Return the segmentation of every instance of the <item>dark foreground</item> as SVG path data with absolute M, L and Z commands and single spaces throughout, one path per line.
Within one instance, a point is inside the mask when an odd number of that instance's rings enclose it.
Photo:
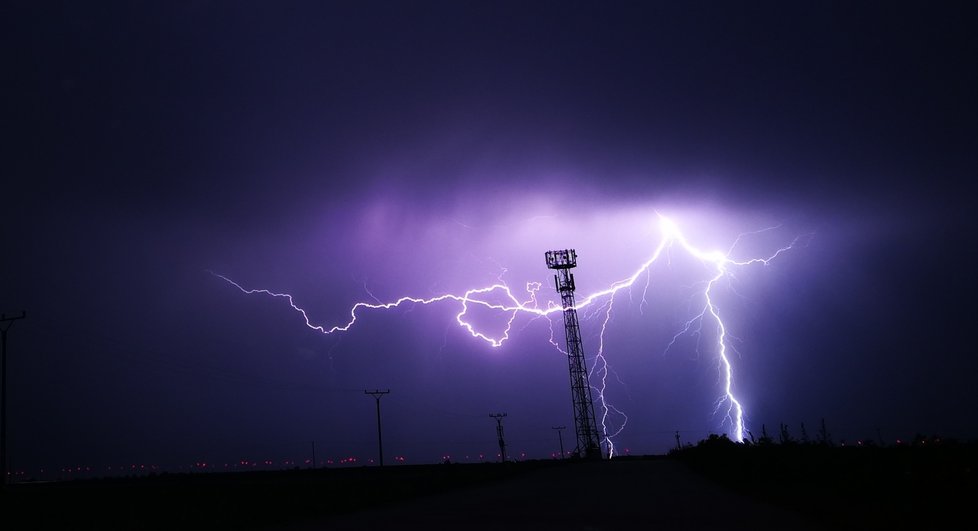
M 144 478 L 13 485 L 4 490 L 1 509 L 6 522 L 24 522 L 17 529 L 163 529 L 184 528 L 319 529 L 701 529 L 912 529 L 973 528 L 978 519 L 970 509 L 977 495 L 973 454 L 909 457 L 897 454 L 845 453 L 832 448 L 819 455 L 797 455 L 778 450 L 722 448 L 681 452 L 671 458 L 632 458 L 598 462 L 541 461 L 506 464 L 442 465 L 225 474 L 171 475 Z
M 712 437 L 708 440 L 671 455 L 694 471 L 728 488 L 791 510 L 830 528 L 863 529 L 978 529 L 978 443 L 947 443 L 940 440 L 922 440 L 912 446 L 866 447 L 834 447 L 826 445 L 789 442 L 781 444 L 735 444 L 724 438 Z
M 574 463 L 563 467 L 531 471 L 505 481 L 393 505 L 369 512 L 297 525 L 291 529 L 300 530 L 408 528 L 412 529 L 621 530 L 630 529 L 653 530 L 704 529 L 727 530 L 787 529 L 798 530 L 821 529 L 802 516 L 724 488 L 672 459 Z

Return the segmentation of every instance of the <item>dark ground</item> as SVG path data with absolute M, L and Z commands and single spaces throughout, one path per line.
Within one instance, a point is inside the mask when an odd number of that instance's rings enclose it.
M 671 455 L 694 471 L 706 476 L 731 489 L 794 511 L 830 528 L 867 529 L 978 529 L 978 513 L 974 508 L 978 495 L 978 444 L 920 438 L 908 445 L 880 447 L 874 445 L 841 447 L 793 441 L 777 444 L 742 445 L 733 443 L 723 437 L 712 436 L 709 440 Z
M 3 495 L 2 513 L 20 529 L 138 529 L 209 528 L 318 529 L 724 529 L 922 529 L 973 528 L 978 519 L 968 506 L 977 499 L 975 453 L 972 447 L 926 452 L 915 449 L 884 449 L 720 447 L 690 449 L 668 458 L 623 458 L 608 462 L 534 461 L 506 464 L 461 464 L 223 474 L 173 475 L 8 486 Z
M 470 489 L 421 498 L 368 512 L 346 515 L 340 518 L 303 523 L 292 528 L 297 530 L 406 528 L 415 529 L 545 529 L 576 530 L 651 529 L 715 529 L 719 530 L 780 529 L 820 529 L 802 516 L 725 488 L 695 473 L 676 460 L 658 459 L 599 462 L 582 462 L 560 467 L 534 470 L 503 481 L 490 483 Z

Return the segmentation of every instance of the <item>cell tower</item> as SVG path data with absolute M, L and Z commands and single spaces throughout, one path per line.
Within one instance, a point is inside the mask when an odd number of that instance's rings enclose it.
M 570 249 L 549 251 L 545 253 L 548 268 L 556 270 L 555 279 L 555 286 L 561 297 L 572 395 L 577 444 L 574 455 L 589 459 L 601 459 L 600 438 L 597 427 L 588 375 L 574 296 L 575 287 L 574 276 L 569 270 L 576 267 L 576 250 Z

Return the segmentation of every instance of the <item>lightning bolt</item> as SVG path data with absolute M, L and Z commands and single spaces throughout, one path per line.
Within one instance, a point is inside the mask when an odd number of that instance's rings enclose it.
M 615 452 L 613 439 L 623 431 L 627 423 L 627 416 L 605 399 L 607 379 L 611 369 L 605 355 L 605 334 L 611 320 L 615 297 L 621 291 L 633 287 L 641 278 L 645 278 L 640 311 L 647 303 L 646 298 L 652 275 L 652 267 L 665 255 L 669 261 L 667 250 L 676 246 L 713 270 L 712 276 L 701 284 L 702 305 L 697 313 L 683 324 L 666 347 L 666 352 L 684 335 L 697 335 L 697 350 L 703 325 L 710 322 L 716 329 L 714 349 L 717 355 L 720 385 L 723 391 L 715 403 L 714 415 L 723 410 L 723 423 L 729 426 L 731 438 L 742 442 L 746 429 L 743 404 L 735 397 L 734 372 L 729 353 L 736 351 L 729 341 L 734 338 L 728 331 L 714 297 L 714 290 L 722 280 L 733 278 L 732 269 L 758 265 L 766 265 L 798 244 L 799 237 L 767 256 L 736 261 L 729 256 L 744 237 L 779 228 L 773 227 L 740 234 L 726 251 L 704 251 L 691 244 L 672 220 L 660 214 L 658 219 L 662 237 L 650 256 L 631 276 L 613 283 L 606 289 L 592 293 L 579 301 L 574 308 L 581 311 L 594 307 L 597 313 L 605 313 L 599 335 L 598 351 L 592 362 L 591 375 L 599 380 L 593 389 L 597 391 L 606 451 L 610 458 Z M 208 271 L 246 294 L 260 294 L 286 300 L 292 309 L 301 315 L 307 327 L 327 335 L 350 330 L 367 310 L 389 310 L 405 305 L 427 305 L 450 302 L 459 304 L 460 311 L 455 315 L 456 322 L 472 336 L 498 348 L 508 340 L 515 320 L 521 314 L 527 314 L 531 319 L 546 318 L 550 321 L 550 342 L 558 351 L 563 352 L 555 337 L 551 316 L 564 310 L 549 300 L 546 307 L 540 307 L 537 294 L 543 285 L 539 282 L 527 282 L 524 289 L 525 295 L 517 296 L 499 275 L 497 283 L 484 287 L 470 289 L 461 294 L 443 294 L 428 298 L 405 296 L 389 302 L 381 302 L 371 294 L 375 302 L 357 302 L 350 308 L 348 320 L 339 324 L 330 325 L 314 324 L 305 309 L 297 305 L 292 294 L 274 292 L 267 289 L 250 289 L 219 273 Z M 507 316 L 503 332 L 494 337 L 480 330 L 466 318 L 472 307 L 482 307 Z M 616 427 L 610 427 L 612 417 L 620 418 Z
M 608 324 L 611 318 L 614 301 L 614 294 L 611 294 L 605 306 L 605 316 L 600 330 L 598 351 L 589 376 L 589 381 L 596 372 L 600 377 L 600 384 L 595 389 L 598 393 L 599 406 L 602 412 L 600 421 L 602 428 L 603 440 L 609 459 L 615 456 L 615 446 L 612 440 L 624 429 L 628 419 L 626 415 L 607 401 L 605 395 L 610 368 L 604 355 L 604 339 Z M 609 416 L 612 412 L 623 419 L 613 433 L 609 433 Z

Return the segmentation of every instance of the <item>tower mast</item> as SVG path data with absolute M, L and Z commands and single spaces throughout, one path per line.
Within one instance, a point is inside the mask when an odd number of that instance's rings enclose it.
M 576 251 L 572 249 L 549 251 L 545 253 L 548 268 L 555 270 L 555 286 L 561 298 L 565 328 L 566 350 L 568 359 L 577 445 L 574 452 L 576 456 L 588 459 L 601 459 L 600 437 L 598 432 L 579 324 L 574 297 L 575 286 L 574 275 L 569 271 L 576 266 Z

